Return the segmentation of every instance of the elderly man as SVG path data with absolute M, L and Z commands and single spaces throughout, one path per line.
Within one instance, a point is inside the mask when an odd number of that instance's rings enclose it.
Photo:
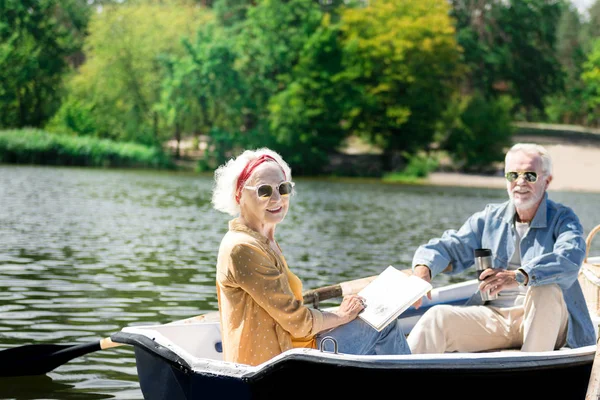
M 509 200 L 500 204 L 490 204 L 470 217 L 458 231 L 450 230 L 444 232 L 441 238 L 433 239 L 418 248 L 413 259 L 414 274 L 429 282 L 435 276 L 444 271 L 453 274 L 459 273 L 474 265 L 474 249 L 485 248 L 492 249 L 492 267 L 482 272 L 479 289 L 464 306 L 438 305 L 426 311 L 408 336 L 408 342 L 412 353 L 473 352 L 507 348 L 518 348 L 522 351 L 548 351 L 567 345 L 573 348 L 595 344 L 595 333 L 577 277 L 586 252 L 582 226 L 572 209 L 549 199 L 546 191 L 552 179 L 551 157 L 543 147 L 535 144 L 516 144 L 506 153 L 505 170 Z M 480 292 L 497 295 L 496 299 L 483 302 Z M 414 306 L 423 304 L 421 299 Z

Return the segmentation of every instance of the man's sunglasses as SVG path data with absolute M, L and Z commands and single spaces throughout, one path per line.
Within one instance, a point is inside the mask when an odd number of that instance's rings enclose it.
M 513 182 L 515 181 L 522 175 L 526 181 L 532 183 L 536 182 L 538 178 L 538 174 L 536 172 L 528 171 L 523 172 L 519 172 L 509 171 L 511 172 L 506 172 L 505 176 L 508 182 Z
M 261 199 L 265 199 L 270 198 L 273 194 L 276 188 L 281 196 L 284 197 L 288 196 L 292 193 L 295 182 L 286 181 L 281 183 L 275 187 L 267 184 L 263 184 L 258 186 L 244 186 L 245 189 L 256 190 L 257 196 Z

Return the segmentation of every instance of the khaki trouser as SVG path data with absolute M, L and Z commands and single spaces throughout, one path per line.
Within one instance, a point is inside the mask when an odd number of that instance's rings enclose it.
M 475 352 L 498 349 L 519 348 L 523 351 L 547 351 L 560 348 L 565 344 L 568 319 L 568 314 L 561 290 L 557 284 L 528 287 L 523 305 L 506 308 L 500 308 L 489 306 L 461 306 L 439 305 L 433 307 L 422 316 L 410 333 L 407 340 L 413 354 L 455 352 Z

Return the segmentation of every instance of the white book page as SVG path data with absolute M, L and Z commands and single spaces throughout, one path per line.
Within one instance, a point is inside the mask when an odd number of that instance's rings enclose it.
M 391 266 L 389 266 L 362 290 L 357 294 L 365 299 L 366 308 L 358 316 L 379 331 L 383 329 L 386 325 L 407 309 L 419 299 L 432 289 L 431 284 L 416 276 L 410 276 Z

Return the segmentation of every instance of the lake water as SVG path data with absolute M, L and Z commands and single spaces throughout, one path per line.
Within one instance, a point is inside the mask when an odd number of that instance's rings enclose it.
M 214 284 L 216 253 L 230 217 L 213 210 L 210 203 L 212 175 L 168 172 L 63 168 L 0 165 L 0 349 L 33 343 L 85 343 L 109 336 L 126 326 L 164 323 L 216 310 L 217 302 Z M 483 208 L 486 203 L 504 201 L 507 195 L 504 190 L 395 185 L 360 181 L 313 180 L 298 178 L 288 217 L 278 228 L 276 235 L 290 266 L 308 289 L 377 274 L 390 265 L 407 269 L 418 245 L 450 228 L 458 228 L 470 214 Z M 142 399 L 132 349 L 127 346 L 89 354 L 73 360 L 44 376 L 0 379 L 0 398 L 37 399 Z M 600 222 L 600 194 L 551 192 L 551 198 L 569 205 L 579 214 L 586 234 Z M 434 286 L 474 278 L 473 274 L 451 278 L 435 277 Z M 593 243 L 591 254 L 600 254 L 599 239 Z

